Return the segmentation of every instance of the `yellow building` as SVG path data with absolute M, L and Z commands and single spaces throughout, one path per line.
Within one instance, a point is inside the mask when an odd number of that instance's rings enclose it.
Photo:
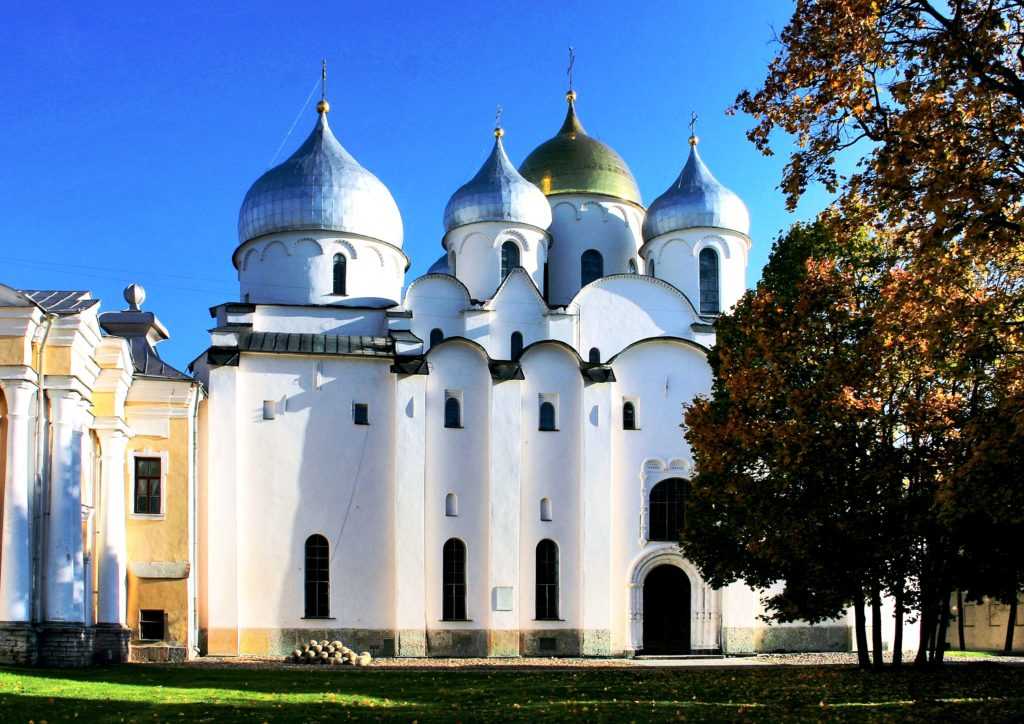
M 962 615 L 962 625 L 964 636 L 964 646 L 965 650 L 988 651 L 1003 651 L 1011 609 L 1010 605 L 986 598 L 979 602 L 964 601 L 962 611 L 958 610 L 955 596 L 952 605 L 953 620 L 951 620 L 947 634 L 947 646 L 952 649 L 958 649 L 960 644 L 960 622 L 958 616 Z M 1024 594 L 1018 594 L 1018 604 L 1014 612 L 1014 634 L 1012 651 L 1017 652 L 1024 652 Z
M 154 314 L 140 310 L 145 292 L 135 284 L 125 290 L 128 310 L 99 315 L 99 302 L 87 292 L 19 291 L 0 285 L 0 476 L 3 486 L 3 514 L 0 520 L 0 662 L 81 665 L 94 661 L 121 661 L 129 657 L 129 640 L 133 658 L 180 659 L 195 651 L 195 576 L 191 565 L 195 543 L 195 423 L 202 387 L 161 360 L 154 346 L 169 335 Z

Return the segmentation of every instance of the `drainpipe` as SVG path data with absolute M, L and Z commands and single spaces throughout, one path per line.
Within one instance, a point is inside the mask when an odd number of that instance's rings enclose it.
M 45 326 L 39 349 L 39 359 L 37 375 L 36 443 L 35 452 L 36 493 L 34 497 L 33 555 L 30 597 L 33 621 L 42 622 L 42 577 L 41 562 L 46 533 L 46 519 L 49 515 L 49 488 L 44 471 L 46 450 L 48 441 L 45 433 L 47 419 L 44 388 L 45 376 L 45 353 L 49 335 L 57 315 L 48 312 L 44 319 Z
M 192 419 L 192 452 L 191 456 L 192 478 L 190 507 L 192 508 L 192 525 L 191 538 L 189 542 L 190 556 L 190 574 L 193 578 L 191 607 L 192 611 L 192 624 L 187 636 L 192 639 L 191 644 L 191 654 L 198 655 L 199 651 L 199 642 L 198 638 L 199 624 L 198 614 L 199 580 L 198 538 L 199 534 L 198 501 L 199 480 L 198 475 L 198 447 L 199 441 L 198 426 L 199 408 L 202 395 L 202 386 L 195 380 L 193 386 Z

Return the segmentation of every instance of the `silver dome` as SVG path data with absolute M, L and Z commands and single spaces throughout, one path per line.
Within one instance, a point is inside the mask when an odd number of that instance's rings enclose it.
M 448 255 L 444 254 L 430 266 L 427 273 L 430 274 L 451 274 L 448 262 Z
M 733 192 L 718 182 L 702 160 L 696 146 L 696 139 L 692 139 L 689 157 L 681 173 L 671 186 L 648 207 L 643 227 L 643 237 L 646 241 L 666 233 L 699 227 L 709 227 L 726 229 L 748 235 L 750 226 L 749 212 L 743 201 Z
M 270 233 L 310 229 L 351 233 L 380 240 L 401 247 L 403 239 L 403 225 L 397 205 L 387 187 L 353 158 L 340 144 L 330 129 L 324 110 L 311 134 L 290 158 L 263 174 L 247 192 L 239 213 L 238 232 L 240 243 Z
M 551 208 L 546 197 L 538 187 L 524 178 L 510 162 L 504 150 L 499 129 L 495 134 L 496 138 L 492 152 L 474 177 L 455 192 L 448 202 L 444 214 L 444 224 L 446 232 L 463 225 L 486 221 L 506 221 L 522 223 L 545 229 L 550 226 L 552 218 Z

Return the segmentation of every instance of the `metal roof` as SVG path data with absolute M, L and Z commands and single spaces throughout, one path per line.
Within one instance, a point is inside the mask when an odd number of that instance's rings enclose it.
M 244 332 L 239 337 L 238 349 L 242 351 L 268 353 L 296 354 L 351 355 L 357 356 L 388 357 L 394 356 L 394 343 L 390 338 L 373 336 L 349 336 L 296 333 Z
M 30 290 L 29 290 L 18 290 L 47 313 L 60 314 L 74 314 L 86 310 L 98 304 L 99 300 L 92 297 L 89 291 Z

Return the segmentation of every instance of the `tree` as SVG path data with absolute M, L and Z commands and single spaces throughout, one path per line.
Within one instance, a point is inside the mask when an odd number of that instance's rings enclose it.
M 1022 578 L 1020 555 L 1012 541 L 1022 533 L 1020 467 L 1008 464 L 1021 437 L 1024 306 L 1024 245 L 1020 244 L 1024 207 L 1024 4 L 1017 0 L 799 0 L 761 88 L 739 94 L 736 107 L 756 117 L 748 137 L 767 154 L 776 129 L 795 136 L 798 146 L 785 168 L 781 184 L 792 209 L 810 183 L 821 183 L 840 195 L 827 220 L 841 245 L 866 227 L 893 244 L 888 269 L 880 279 L 874 333 L 883 341 L 885 378 L 903 383 L 893 404 L 906 465 L 907 496 L 917 557 L 911 581 L 923 625 L 918 661 L 941 660 L 952 589 L 967 587 L 972 596 L 989 595 L 1013 601 Z M 837 161 L 848 154 L 861 155 L 855 171 L 848 179 L 837 174 Z
M 868 665 L 865 606 L 869 601 L 875 613 L 875 664 L 881 665 L 880 598 L 884 591 L 903 598 L 902 571 L 910 567 L 913 548 L 906 537 L 902 457 L 895 443 L 895 422 L 884 398 L 882 351 L 871 314 L 878 288 L 867 269 L 881 267 L 881 248 L 864 234 L 846 247 L 859 250 L 857 267 L 836 257 L 837 245 L 824 224 L 797 225 L 777 241 L 757 289 L 742 298 L 732 313 L 719 319 L 716 344 L 709 357 L 714 380 L 711 398 L 695 400 L 686 411 L 687 436 L 699 472 L 692 482 L 687 526 L 680 546 L 711 584 L 720 587 L 740 578 L 753 587 L 774 590 L 765 603 L 776 621 L 808 620 L 814 622 L 836 617 L 853 605 L 861 664 Z

